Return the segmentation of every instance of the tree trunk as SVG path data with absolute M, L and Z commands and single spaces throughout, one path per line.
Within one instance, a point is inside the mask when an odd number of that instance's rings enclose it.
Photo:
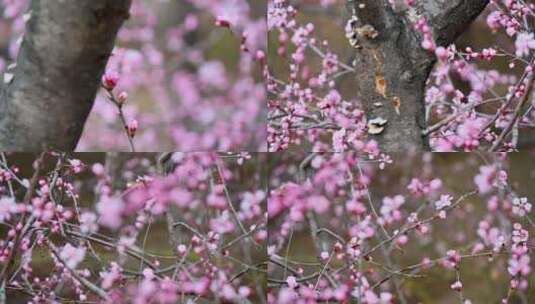
M 128 17 L 131 0 L 78 0 L 74 1 L 50 0 L 32 0 L 28 15 L 30 19 L 27 24 L 25 36 L 19 53 L 15 70 L 4 75 L 4 85 L 0 99 L 0 150 L 15 150 L 34 151 L 48 149 L 74 150 L 80 137 L 100 84 L 100 80 L 112 51 L 119 28 Z
M 387 121 L 385 131 L 371 136 L 379 142 L 382 151 L 389 152 L 412 150 L 429 150 L 428 139 L 422 136 L 422 132 L 426 127 L 424 102 L 426 81 L 435 62 L 434 54 L 421 48 L 421 37 L 413 28 L 412 21 L 408 20 L 408 15 L 416 13 L 426 17 L 433 32 L 438 45 L 446 46 L 452 43 L 483 10 L 488 5 L 488 0 L 432 0 L 420 1 L 412 11 L 403 11 L 395 12 L 387 0 L 355 0 L 354 6 L 359 28 L 367 31 L 364 35 L 360 35 L 360 44 L 354 64 L 357 71 L 356 96 L 362 103 L 370 120 L 380 118 Z
M 167 211 L 166 216 L 168 232 L 170 236 L 170 243 L 174 249 L 178 244 L 187 244 L 191 242 L 191 238 L 193 237 L 193 233 L 186 227 L 181 225 L 175 225 L 178 223 L 187 223 L 186 219 L 184 218 L 181 210 L 175 206 L 170 206 L 169 210 Z M 176 167 L 176 164 L 172 158 L 173 153 L 169 152 L 166 152 L 159 155 L 158 158 L 159 171 L 160 171 L 162 175 L 168 175 L 174 172 Z

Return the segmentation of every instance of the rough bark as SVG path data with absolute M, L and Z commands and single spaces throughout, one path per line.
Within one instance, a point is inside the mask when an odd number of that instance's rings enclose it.
M 360 27 L 371 26 L 377 32 L 377 37 L 361 37 L 361 49 L 357 49 L 357 58 L 354 63 L 357 71 L 357 96 L 365 108 L 369 119 L 382 118 L 387 120 L 386 127 L 382 133 L 373 136 L 379 143 L 383 151 L 390 152 L 410 150 L 429 150 L 428 140 L 421 135 L 426 126 L 424 108 L 425 85 L 435 61 L 433 54 L 421 48 L 421 37 L 414 29 L 405 12 L 395 12 L 386 0 L 355 0 L 355 10 Z M 444 46 L 451 44 L 483 10 L 488 5 L 488 0 L 421 0 L 415 11 L 427 18 L 438 44 Z
M 15 69 L 5 75 L 0 104 L 0 149 L 6 151 L 34 151 L 48 149 L 74 150 L 79 140 L 99 87 L 101 77 L 113 48 L 119 28 L 128 17 L 131 0 L 78 0 L 74 1 L 56 0 L 32 0 L 28 13 L 29 19 Z

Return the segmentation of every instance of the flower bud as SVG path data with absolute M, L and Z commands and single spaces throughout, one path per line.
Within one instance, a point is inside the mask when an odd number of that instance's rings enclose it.
M 108 90 L 112 90 L 117 86 L 119 79 L 119 75 L 117 72 L 113 71 L 107 71 L 102 78 L 102 86 Z
M 216 21 L 215 22 L 216 26 L 230 28 L 230 22 L 227 20 L 221 18 L 223 17 L 217 17 Z
M 137 130 L 139 126 L 139 125 L 137 120 L 132 120 L 128 125 L 127 127 L 128 135 L 133 138 L 134 137 Z
M 261 50 L 258 50 L 256 53 L 256 60 L 262 63 L 264 63 L 266 58 L 265 52 Z
M 120 93 L 117 98 L 118 104 L 119 106 L 123 106 L 126 102 L 128 98 L 128 94 L 124 91 Z
M 459 291 L 457 292 L 461 291 L 463 286 L 461 282 L 459 281 L 454 282 L 451 286 L 450 286 L 452 290 Z
M 442 47 L 438 47 L 437 49 L 436 47 L 435 53 L 437 57 L 440 61 L 446 61 L 448 57 L 448 52 L 446 48 Z
M 187 247 L 183 244 L 181 244 L 177 246 L 177 250 L 179 254 L 180 255 L 182 256 L 186 254 L 187 250 Z

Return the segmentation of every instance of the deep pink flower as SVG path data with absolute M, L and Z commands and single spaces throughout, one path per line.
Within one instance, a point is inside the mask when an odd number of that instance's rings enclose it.
M 108 90 L 112 90 L 117 86 L 120 77 L 117 71 L 106 71 L 102 79 L 102 85 Z

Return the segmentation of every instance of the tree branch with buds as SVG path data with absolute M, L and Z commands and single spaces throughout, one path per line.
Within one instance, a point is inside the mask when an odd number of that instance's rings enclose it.
M 4 75 L 4 86 L 0 99 L 0 149 L 5 150 L 18 150 L 33 151 L 51 148 L 66 150 L 74 150 L 80 137 L 97 92 L 101 78 L 114 45 L 119 28 L 128 17 L 131 0 L 104 0 L 84 1 L 32 0 L 27 16 L 26 32 L 14 70 Z

